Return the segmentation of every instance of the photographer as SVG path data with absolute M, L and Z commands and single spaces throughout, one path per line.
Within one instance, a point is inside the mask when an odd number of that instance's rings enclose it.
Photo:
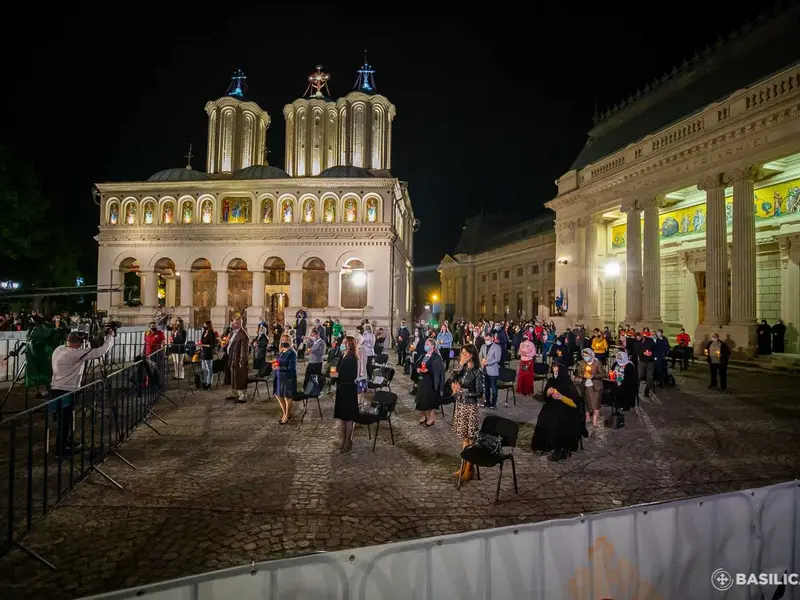
M 184 358 L 186 351 L 187 332 L 182 319 L 178 318 L 173 327 L 172 337 L 169 349 L 172 358 L 174 369 L 174 379 L 184 380 Z
M 74 416 L 73 401 L 73 393 L 80 388 L 85 362 L 103 357 L 113 345 L 115 332 L 111 329 L 106 329 L 104 342 L 99 348 L 86 350 L 81 347 L 83 343 L 83 338 L 78 332 L 71 332 L 67 337 L 66 346 L 60 346 L 53 351 L 52 360 L 52 373 L 50 399 L 61 398 L 57 401 L 51 401 L 48 408 L 51 413 L 58 412 L 59 427 L 57 437 L 57 451 L 59 456 L 68 456 L 76 453 L 81 448 L 74 442 L 72 429 Z

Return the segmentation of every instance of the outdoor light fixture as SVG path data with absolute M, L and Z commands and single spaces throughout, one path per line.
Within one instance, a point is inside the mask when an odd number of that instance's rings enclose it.
M 621 271 L 619 263 L 614 262 L 610 262 L 605 264 L 604 268 L 604 272 L 605 276 L 611 278 L 618 277 Z
M 568 259 L 564 257 L 562 257 L 557 260 L 558 264 L 565 265 L 569 264 L 568 263 Z
M 352 273 L 353 283 L 357 286 L 364 286 L 367 281 L 367 274 L 363 271 L 356 271 Z
M 424 310 L 430 310 L 430 305 L 426 304 L 425 306 L 424 304 Z
M 439 299 L 438 295 L 436 294 L 432 294 L 431 299 L 434 303 L 438 301 Z

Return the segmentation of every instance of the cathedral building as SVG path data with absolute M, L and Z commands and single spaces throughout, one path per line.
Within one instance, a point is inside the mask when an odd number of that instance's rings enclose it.
M 347 326 L 366 318 L 388 328 L 411 311 L 414 215 L 407 184 L 391 174 L 391 132 L 396 107 L 375 89 L 374 70 L 366 63 L 359 71 L 354 91 L 337 100 L 328 97 L 328 75 L 320 67 L 308 77 L 307 93 L 282 109 L 286 124 L 285 170 L 266 164 L 266 140 L 272 117 L 247 96 L 246 77 L 237 71 L 226 95 L 206 104 L 208 139 L 205 173 L 188 166 L 160 171 L 145 181 L 98 183 L 100 206 L 98 284 L 115 290 L 98 296 L 98 307 L 127 324 L 148 323 L 159 307 L 165 307 L 194 326 L 210 318 L 217 329 L 226 325 L 235 313 L 246 313 L 247 327 L 252 332 L 260 320 L 293 322 L 296 311 L 304 308 L 311 318 L 337 317 Z
M 794 41 L 800 22 L 800 9 L 794 7 L 780 15 L 751 24 L 641 90 L 597 120 L 587 142 L 567 172 L 557 178 L 558 195 L 545 205 L 556 214 L 550 238 L 541 233 L 528 239 L 446 257 L 440 266 L 445 302 L 451 302 L 456 317 L 541 315 L 561 328 L 574 323 L 596 326 L 627 324 L 675 332 L 682 326 L 699 346 L 716 331 L 740 357 L 755 354 L 757 320 L 783 320 L 787 327 L 787 352 L 800 352 L 800 67 Z M 487 309 L 485 298 L 503 298 L 500 309 L 494 300 Z M 554 280 L 546 279 L 551 264 Z

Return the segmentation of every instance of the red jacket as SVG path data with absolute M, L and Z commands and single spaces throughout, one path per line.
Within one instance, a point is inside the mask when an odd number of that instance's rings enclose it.
M 165 335 L 163 331 L 157 330 L 156 332 L 148 331 L 145 334 L 145 342 L 144 351 L 146 357 L 164 347 Z
M 690 346 L 691 338 L 687 333 L 683 332 L 684 333 L 680 333 L 676 336 L 676 340 L 678 345 L 686 347 Z

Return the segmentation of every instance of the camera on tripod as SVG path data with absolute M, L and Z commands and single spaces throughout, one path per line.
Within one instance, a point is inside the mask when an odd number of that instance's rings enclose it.
M 77 333 L 85 340 L 87 340 L 92 348 L 96 348 L 102 346 L 105 337 L 110 333 L 116 336 L 117 330 L 123 325 L 120 321 L 108 320 L 108 311 L 96 311 L 96 312 L 84 314 L 80 319 Z

